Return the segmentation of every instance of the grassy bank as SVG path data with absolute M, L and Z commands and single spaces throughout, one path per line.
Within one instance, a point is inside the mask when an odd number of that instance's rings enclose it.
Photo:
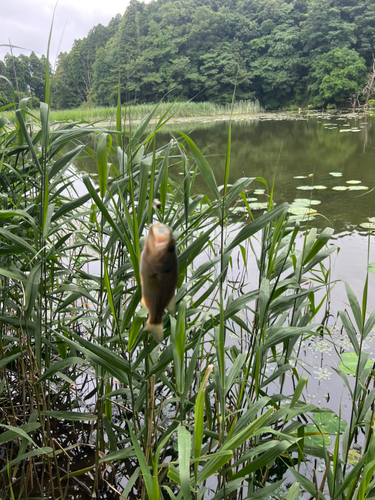
M 231 111 L 230 105 L 222 105 L 206 102 L 194 102 L 174 103 L 162 102 L 158 108 L 157 116 L 163 116 L 173 106 L 173 115 L 177 118 L 193 118 L 207 116 L 230 115 Z M 86 121 L 90 122 L 99 121 L 115 124 L 117 111 L 116 107 L 95 107 L 91 108 L 87 107 L 81 107 L 81 108 L 65 110 L 51 110 L 50 117 L 51 121 L 61 121 L 65 122 L 74 121 Z M 154 109 L 155 104 L 131 104 L 123 108 L 123 116 L 126 116 L 127 120 L 140 120 Z M 239 114 L 254 114 L 262 111 L 258 101 L 240 101 L 235 103 L 233 111 L 234 115 Z M 15 116 L 13 111 L 7 111 L 6 116 L 14 122 Z
M 210 165 L 188 136 L 182 135 L 157 149 L 155 139 L 162 122 L 149 129 L 152 113 L 128 137 L 118 123 L 117 134 L 97 133 L 98 188 L 88 175 L 78 179 L 71 164 L 78 155 L 95 154 L 81 143 L 93 127 L 63 123 L 52 131 L 48 106 L 43 103 L 32 128 L 27 125 L 30 117 L 26 108 L 18 110 L 16 126 L 0 120 L 1 182 L 0 215 L 0 274 L 1 278 L 0 353 L 0 498 L 68 499 L 77 494 L 106 499 L 253 499 L 274 496 L 295 500 L 303 491 L 318 500 L 364 499 L 375 495 L 372 479 L 374 456 L 372 366 L 362 346 L 375 323 L 375 314 L 367 315 L 367 281 L 360 302 L 347 286 L 350 311 L 340 313 L 340 321 L 356 353 L 350 371 L 336 369 L 350 391 L 349 418 L 344 423 L 339 406 L 334 413 L 305 401 L 309 370 L 299 359 L 300 344 L 311 337 L 329 336 L 325 299 L 330 290 L 330 272 L 325 263 L 336 247 L 328 246 L 333 230 L 306 229 L 300 217 L 290 217 L 287 204 L 273 205 L 273 190 L 261 179 L 270 196 L 265 213 L 254 219 L 247 200 L 254 178 L 241 178 L 229 186 L 230 140 L 224 177 L 219 188 Z M 176 317 L 164 314 L 164 341 L 158 345 L 143 328 L 148 311 L 140 305 L 141 293 L 139 266 L 142 241 L 150 224 L 157 219 L 173 228 L 179 260 L 179 270 Z M 239 203 L 248 210 L 244 224 L 228 224 L 228 216 Z M 201 175 L 211 196 L 192 195 L 196 175 Z M 360 431 L 362 448 L 355 466 L 349 457 Z M 311 463 L 316 459 L 323 461 L 323 473 L 310 475 Z M 118 170 L 107 162 L 111 148 L 119 155 Z M 181 182 L 171 181 L 171 168 L 183 172 Z M 75 180 L 86 188 L 82 196 L 75 193 Z M 160 199 L 160 208 L 154 211 L 153 199 Z M 242 272 L 231 273 L 236 262 Z M 252 254 L 255 265 L 247 267 Z M 288 494 L 281 486 L 287 482 Z

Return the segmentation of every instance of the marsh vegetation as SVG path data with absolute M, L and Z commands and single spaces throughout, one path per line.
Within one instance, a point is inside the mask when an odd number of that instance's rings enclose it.
M 243 177 L 230 184 L 231 128 L 227 138 L 227 154 L 222 178 L 218 183 L 208 162 L 188 134 L 180 133 L 161 146 L 156 144 L 157 135 L 170 116 L 156 108 L 131 132 L 124 131 L 120 105 L 116 117 L 116 130 L 111 132 L 80 123 L 50 123 L 49 105 L 41 103 L 38 113 L 29 110 L 27 100 L 22 100 L 16 112 L 16 125 L 0 117 L 0 229 L 1 323 L 0 498 L 25 499 L 132 498 L 167 499 L 238 499 L 283 496 L 293 500 L 305 492 L 316 499 L 363 498 L 374 496 L 372 474 L 374 459 L 372 364 L 363 347 L 375 324 L 375 314 L 367 309 L 368 279 L 358 300 L 347 284 L 348 310 L 339 313 L 340 325 L 355 354 L 336 370 L 351 394 L 345 423 L 339 406 L 334 413 L 305 400 L 310 368 L 299 359 L 303 342 L 330 336 L 327 311 L 331 289 L 329 259 L 337 247 L 327 245 L 334 231 L 328 227 L 320 231 L 312 228 L 307 215 L 290 215 L 288 203 L 274 205 L 276 186 L 256 177 L 268 194 L 266 209 L 256 216 L 248 202 L 256 178 Z M 179 270 L 176 317 L 164 315 L 164 341 L 158 345 L 143 328 L 147 312 L 140 304 L 139 262 L 143 236 L 153 219 L 173 228 L 179 259 Z M 77 174 L 71 165 L 76 158 L 88 154 L 96 158 L 97 186 L 89 176 Z M 240 204 L 248 211 L 246 220 L 230 223 L 234 208 Z M 193 193 L 198 175 L 205 182 L 209 195 Z M 323 472 L 309 472 L 316 457 L 324 463 Z M 91 134 L 97 142 L 96 152 L 82 141 Z M 362 445 L 355 462 L 351 459 L 356 442 Z M 117 166 L 108 161 L 110 150 L 118 156 Z M 175 168 L 183 174 L 175 181 L 170 174 Z M 155 211 L 152 202 L 159 198 L 161 208 Z M 156 124 L 147 129 L 152 118 L 158 116 Z

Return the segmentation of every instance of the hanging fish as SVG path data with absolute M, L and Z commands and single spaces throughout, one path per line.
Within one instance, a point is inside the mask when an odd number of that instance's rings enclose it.
M 141 255 L 140 275 L 142 288 L 142 304 L 149 310 L 149 317 L 144 330 L 150 331 L 156 341 L 161 342 L 164 337 L 162 320 L 164 309 L 167 309 L 173 315 L 175 311 L 175 290 L 177 285 L 178 275 L 178 264 L 175 246 L 175 241 L 173 237 L 171 228 L 161 223 L 155 223 L 150 226 L 148 236 L 146 237 L 144 249 Z

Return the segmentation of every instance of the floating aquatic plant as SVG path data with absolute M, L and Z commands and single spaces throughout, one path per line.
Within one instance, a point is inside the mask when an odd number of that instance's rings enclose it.
M 359 180 L 350 180 L 346 181 L 347 184 L 356 185 L 354 184 L 359 184 L 362 182 Z
M 305 198 L 297 198 L 293 201 L 293 205 L 302 206 L 318 205 L 321 204 L 321 201 L 312 199 L 312 200 Z
M 365 223 L 361 223 L 360 226 L 361 227 L 365 229 L 375 229 L 375 223 L 371 222 L 363 222 Z
M 351 186 L 349 187 L 349 191 L 353 191 L 355 190 L 357 191 L 362 190 L 366 190 L 370 189 L 366 186 L 358 185 L 356 186 Z
M 315 219 L 315 215 L 290 215 L 289 220 L 291 222 L 304 222 L 311 221 Z
M 341 435 L 345 430 L 348 424 L 344 420 L 340 419 L 334 412 L 330 411 L 322 411 L 313 415 L 313 420 L 319 429 L 323 430 L 329 434 L 334 435 L 332 434 L 337 434 L 338 430 Z
M 332 372 L 331 372 L 326 368 L 319 367 L 317 370 L 314 370 L 314 373 L 318 376 L 314 377 L 314 378 L 318 380 L 328 380 L 331 378 Z
M 350 189 L 346 186 L 335 186 L 331 189 L 338 191 L 342 191 Z
M 317 211 L 313 209 L 311 209 L 307 207 L 302 206 L 292 205 L 293 206 L 289 207 L 288 212 L 294 215 L 308 215 L 317 213 Z
M 329 434 L 322 433 L 314 424 L 307 424 L 304 428 L 305 437 L 304 438 L 304 442 L 309 445 L 319 446 L 322 447 L 326 447 L 330 445 L 332 440 Z M 311 434 L 307 436 L 306 434 Z
M 358 358 L 357 354 L 353 352 L 343 353 L 341 356 L 341 360 L 338 365 L 339 369 L 345 373 L 350 375 L 355 376 L 358 362 Z M 363 369 L 371 369 L 375 361 L 368 359 Z
M 250 203 L 249 206 L 252 210 L 258 210 L 267 209 L 268 205 L 268 203 L 266 202 L 252 202 L 254 203 Z
M 331 172 L 328 174 L 334 177 L 342 177 L 343 174 L 340 172 Z

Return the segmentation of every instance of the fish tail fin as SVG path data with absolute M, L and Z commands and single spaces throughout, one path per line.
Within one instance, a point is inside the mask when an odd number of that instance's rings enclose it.
M 176 306 L 176 299 L 175 294 L 166 308 L 171 315 L 173 315 L 175 314 Z
M 155 341 L 159 342 L 159 343 L 163 341 L 164 337 L 163 324 L 151 324 L 147 321 L 145 328 L 144 326 L 144 330 L 149 331 L 152 335 Z

